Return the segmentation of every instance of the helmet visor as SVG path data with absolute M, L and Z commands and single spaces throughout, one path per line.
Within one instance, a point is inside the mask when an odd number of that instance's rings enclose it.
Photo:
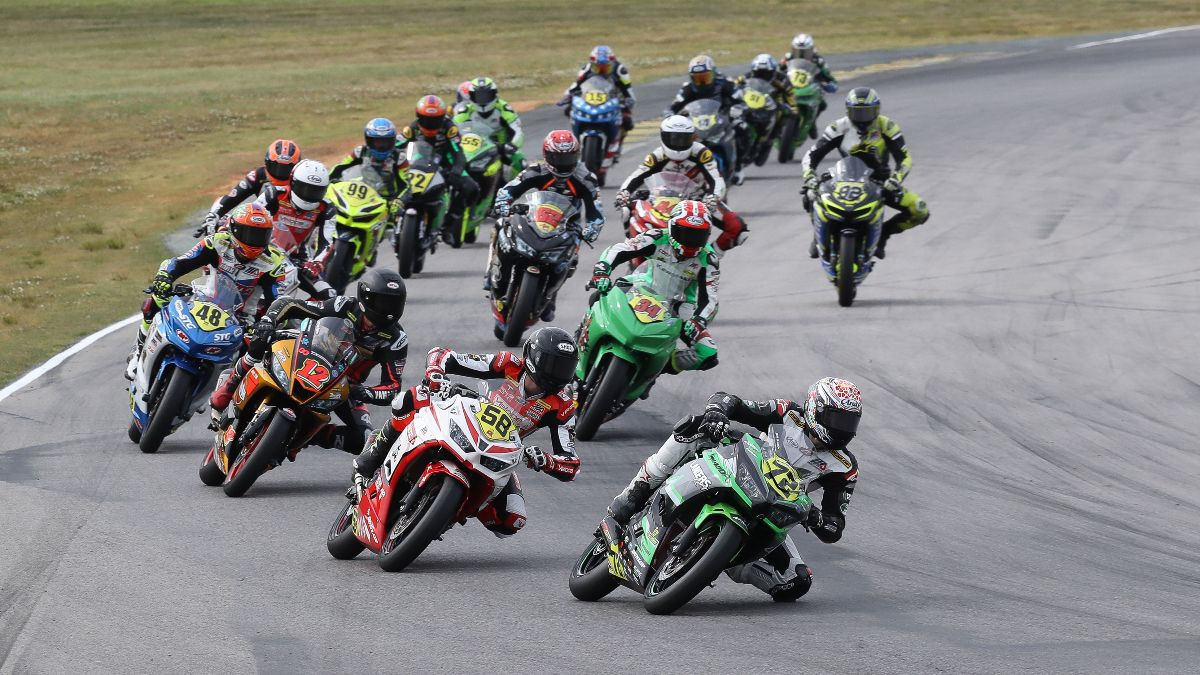
M 299 181 L 293 181 L 291 187 L 294 197 L 302 201 L 315 204 L 324 199 L 328 186 L 316 185 Z
M 592 64 L 592 70 L 595 74 L 602 75 L 607 75 L 612 71 L 612 66 L 611 62 L 601 63 L 597 62 Z
M 680 246 L 686 251 L 693 251 L 702 247 L 707 243 L 709 236 L 709 228 L 705 227 L 694 227 L 676 224 L 672 224 L 670 228 L 670 237 Z
M 489 87 L 476 87 L 471 94 L 471 99 L 478 107 L 489 110 L 496 100 L 497 94 L 496 89 Z
M 863 105 L 861 106 L 848 106 L 847 111 L 848 119 L 854 124 L 861 127 L 869 124 L 875 120 L 878 116 L 878 106 L 874 105 Z
M 694 134 L 689 132 L 669 132 L 663 131 L 661 135 L 663 145 L 668 149 L 676 151 L 683 151 L 691 148 Z
M 852 412 L 828 406 L 817 415 L 818 422 L 825 427 L 831 437 L 836 443 L 844 444 L 855 436 L 861 415 L 856 412 Z
M 265 162 L 265 168 L 269 176 L 279 181 L 286 181 L 290 176 L 291 172 L 295 165 L 290 162 L 285 163 L 267 159 Z
M 268 227 L 264 227 L 260 225 L 250 225 L 231 221 L 230 226 L 230 231 L 232 235 L 240 244 L 249 249 L 263 249 L 270 243 L 272 234 L 272 229 Z
M 544 159 L 553 171 L 558 174 L 563 175 L 573 172 L 578 164 L 580 155 L 579 150 L 567 152 L 557 151 L 549 151 L 544 153 Z
M 370 150 L 382 152 L 392 150 L 395 146 L 395 136 L 386 136 L 382 137 L 367 137 L 366 142 Z
M 359 297 L 369 319 L 376 325 L 386 324 L 396 320 L 402 315 L 405 302 L 405 298 L 394 295 L 382 293 L 361 289 L 359 293 Z
M 715 76 L 714 71 L 706 71 L 702 72 L 695 72 L 691 73 L 691 82 L 697 86 L 706 86 L 710 85 L 714 82 Z
M 556 392 L 570 382 L 573 377 L 578 361 L 577 351 L 573 350 L 569 354 L 556 351 L 541 351 L 532 356 L 533 368 L 531 375 L 536 383 L 547 392 Z

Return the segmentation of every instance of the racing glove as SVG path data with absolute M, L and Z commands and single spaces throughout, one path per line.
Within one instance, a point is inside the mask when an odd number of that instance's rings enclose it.
M 154 297 L 163 300 L 169 299 L 173 288 L 173 281 L 168 273 L 164 271 L 159 271 L 152 280 L 149 290 Z
M 370 389 L 362 384 L 357 384 L 351 386 L 349 394 L 350 400 L 356 402 L 370 402 L 374 400 Z
M 523 451 L 525 463 L 527 467 L 536 471 L 541 471 L 549 465 L 551 458 L 537 446 L 526 446 Z
M 721 211 L 720 207 L 721 205 L 721 199 L 715 194 L 710 194 L 703 197 L 702 202 L 709 211 L 712 217 L 716 217 Z
M 816 508 L 811 508 L 806 515 L 805 519 L 802 523 L 805 529 L 811 531 L 816 530 L 822 527 L 824 519 L 820 510 Z
M 705 411 L 703 418 L 703 425 L 706 431 L 714 441 L 718 441 L 722 438 L 727 435 L 729 428 L 729 420 L 725 413 L 715 408 L 710 408 Z
M 275 328 L 274 322 L 269 319 L 263 318 L 257 322 L 254 327 L 252 336 L 249 341 L 247 347 L 247 355 L 256 360 L 261 360 L 263 356 L 266 352 L 271 342 Z
M 217 223 L 220 217 L 214 212 L 207 212 L 204 216 L 200 226 L 194 231 L 193 235 L 198 238 L 212 234 L 216 231 Z
M 825 82 L 820 85 L 823 91 L 827 93 L 833 93 L 837 92 L 839 87 L 836 82 Z
M 819 180 L 814 171 L 809 170 L 804 175 L 804 191 L 816 191 L 819 187 Z
M 891 176 L 884 182 L 883 187 L 884 191 L 891 193 L 896 193 L 900 192 L 902 188 L 901 183 L 895 176 Z
M 628 207 L 631 200 L 631 194 L 625 190 L 619 190 L 614 198 L 614 207 L 619 209 Z
M 701 317 L 694 317 L 685 322 L 683 328 L 683 332 L 685 336 L 690 342 L 694 342 L 698 337 L 706 328 L 706 323 Z
M 597 290 L 602 294 L 606 294 L 613 286 L 612 281 L 610 277 L 611 269 L 607 263 L 600 261 L 594 266 L 592 278 L 588 285 Z
M 598 218 L 588 222 L 582 231 L 582 238 L 589 244 L 595 241 L 598 237 L 600 233 L 600 228 L 604 222 L 603 219 Z

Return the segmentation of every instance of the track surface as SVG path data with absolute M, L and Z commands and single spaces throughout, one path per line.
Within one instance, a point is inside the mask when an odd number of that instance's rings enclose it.
M 726 257 L 717 338 L 722 349 L 719 369 L 662 381 L 652 396 L 581 448 L 585 470 L 573 485 L 525 474 L 531 521 L 520 535 L 500 542 L 475 523 L 453 530 L 404 574 L 384 575 L 367 554 L 352 563 L 331 560 L 322 544 L 349 474 L 348 456 L 315 448 L 265 478 L 242 500 L 200 485 L 195 470 L 209 438 L 195 420 L 154 456 L 144 456 L 124 438 L 129 412 L 120 372 L 131 331 L 102 341 L 0 406 L 0 671 L 140 671 L 274 672 L 572 670 L 948 672 L 1051 671 L 1191 672 L 1200 658 L 1200 510 L 1195 335 L 1200 331 L 1196 226 L 1200 108 L 1200 34 L 1183 34 L 1071 52 L 1058 46 L 1020 55 L 869 76 L 916 152 L 911 184 L 932 204 L 933 220 L 896 240 L 851 309 L 842 309 L 805 249 L 810 232 L 798 219 L 796 165 L 768 164 L 732 195 L 754 227 L 750 244 Z M 842 543 L 828 547 L 801 531 L 796 537 L 817 575 L 814 590 L 797 605 L 775 605 L 756 590 L 723 579 L 674 617 L 651 617 L 627 590 L 591 606 L 570 599 L 565 574 L 607 503 L 678 417 L 721 387 L 747 396 L 800 395 L 809 382 L 828 373 L 847 377 L 862 386 L 868 411 L 856 449 L 864 471 Z M 411 287 L 406 322 L 414 343 L 413 374 L 431 344 L 496 350 L 479 284 L 484 249 L 459 251 L 441 250 Z M 582 273 L 563 290 L 559 324 L 572 328 L 584 304 Z M 533 139 L 559 117 L 533 113 Z M 616 172 L 622 177 L 637 161 L 632 151 Z M 649 114 L 663 102 L 642 100 Z

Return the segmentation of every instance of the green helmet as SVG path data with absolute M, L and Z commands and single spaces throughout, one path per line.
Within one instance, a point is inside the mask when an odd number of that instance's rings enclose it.
M 858 87 L 851 90 L 848 94 L 845 101 L 848 120 L 860 131 L 864 131 L 878 118 L 881 104 L 878 94 L 874 89 L 866 87 Z
M 478 77 L 470 81 L 470 91 L 469 95 L 470 99 L 478 108 L 484 114 L 490 113 L 494 109 L 498 96 L 498 90 L 496 84 L 492 78 L 488 77 Z

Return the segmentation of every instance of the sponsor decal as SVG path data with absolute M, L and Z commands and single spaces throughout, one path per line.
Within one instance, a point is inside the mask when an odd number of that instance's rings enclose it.
M 706 490 L 710 488 L 712 484 L 708 477 L 703 471 L 698 464 L 691 464 L 691 471 L 694 483 L 702 490 Z

